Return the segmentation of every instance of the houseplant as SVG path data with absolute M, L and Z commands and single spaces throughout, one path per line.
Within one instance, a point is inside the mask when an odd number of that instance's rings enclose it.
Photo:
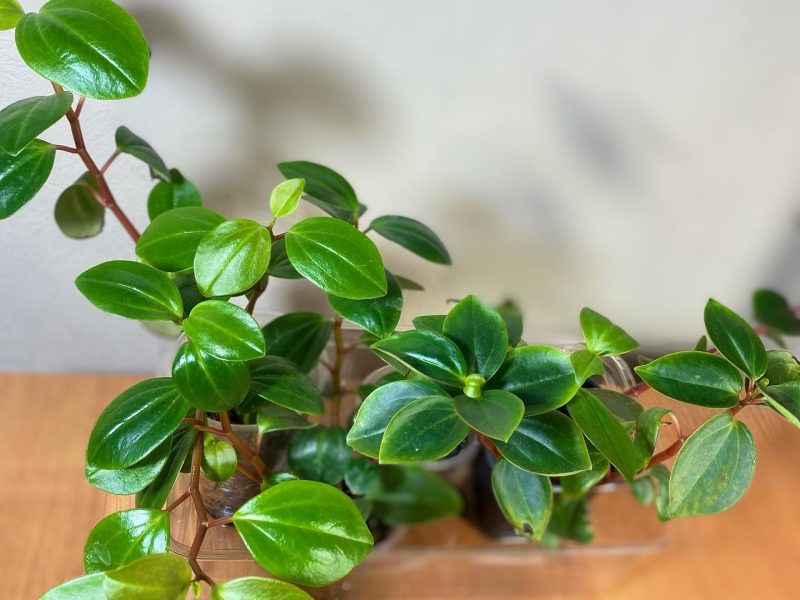
M 116 398 L 98 419 L 87 447 L 87 479 L 112 493 L 138 493 L 139 508 L 107 516 L 89 533 L 84 558 L 87 574 L 53 589 L 44 598 L 177 598 L 208 584 L 213 598 L 308 598 L 294 583 L 320 587 L 341 578 L 366 556 L 373 543 L 363 515 L 371 508 L 397 521 L 412 519 L 392 500 L 399 485 L 424 502 L 434 484 L 424 472 L 400 465 L 444 457 L 472 431 L 496 458 L 492 479 L 497 502 L 521 535 L 578 537 L 571 527 L 587 493 L 601 481 L 624 480 L 644 499 L 653 498 L 663 518 L 714 513 L 729 507 L 745 492 L 753 472 L 755 452 L 750 431 L 735 416 L 746 407 L 768 407 L 800 426 L 800 367 L 788 352 L 769 351 L 743 319 L 713 300 L 706 305 L 705 321 L 714 351 L 704 341 L 691 351 L 671 354 L 636 368 L 646 385 L 683 402 L 721 410 L 690 436 L 667 409 L 637 407 L 629 395 L 602 393 L 582 386 L 603 369 L 600 357 L 630 352 L 637 344 L 625 331 L 591 309 L 583 309 L 580 321 L 586 347 L 572 352 L 522 342 L 518 315 L 507 306 L 496 312 L 469 295 L 444 315 L 419 317 L 412 331 L 395 332 L 401 300 L 400 281 L 385 270 L 381 256 L 364 231 L 371 229 L 429 259 L 448 262 L 438 239 L 420 223 L 397 217 L 380 217 L 360 231 L 363 208 L 349 184 L 330 169 L 311 163 L 286 163 L 280 167 L 288 179 L 273 191 L 265 225 L 245 219 L 228 220 L 202 207 L 194 187 L 125 127 L 117 130 L 117 151 L 100 167 L 84 144 L 80 118 L 86 99 L 110 100 L 136 96 L 146 83 L 150 52 L 134 18 L 109 0 L 50 0 L 39 13 L 25 15 L 15 0 L 0 0 L 0 27 L 13 30 L 20 55 L 32 69 L 53 83 L 55 95 L 19 101 L 0 113 L 0 218 L 7 218 L 33 198 L 50 175 L 56 151 L 78 155 L 88 170 L 58 200 L 54 216 L 64 232 L 76 238 L 97 235 L 109 210 L 135 242 L 140 262 L 124 260 L 100 264 L 77 277 L 78 289 L 97 307 L 127 318 L 177 323 L 188 339 L 177 355 L 172 376 L 143 381 Z M 272 277 L 299 275 L 324 290 L 338 316 L 330 326 L 338 351 L 331 365 L 333 428 L 308 428 L 305 415 L 324 411 L 319 391 L 309 386 L 302 359 L 267 353 L 278 336 L 262 331 L 250 313 Z M 347 432 L 341 411 L 342 382 L 336 377 L 345 353 L 336 334 L 344 317 L 362 326 L 372 350 L 399 371 L 399 379 L 377 387 L 366 398 Z M 208 529 L 232 523 L 257 562 L 284 581 L 259 577 L 214 583 L 195 560 Z M 141 235 L 115 199 L 103 175 L 121 152 L 142 160 L 159 180 L 147 204 L 152 221 Z M 232 431 L 231 412 L 236 408 L 242 420 L 260 417 L 263 431 L 288 425 L 314 434 L 300 436 L 292 473 L 269 473 L 261 457 Z M 165 496 L 189 456 L 192 483 L 176 502 L 192 502 L 200 521 L 188 560 L 168 552 L 169 518 Z M 199 487 L 200 476 L 223 480 L 237 470 L 258 481 L 263 491 L 229 516 L 209 519 Z M 330 216 L 306 218 L 279 234 L 279 220 L 293 212 L 303 194 Z M 69 122 L 75 145 L 52 144 L 38 138 L 61 117 Z M 655 452 L 658 433 L 669 418 L 677 440 L 661 452 Z M 441 489 L 441 515 L 457 511 L 459 503 Z M 554 478 L 570 498 L 554 506 L 552 488 Z M 766 313 L 774 329 L 792 329 L 793 323 L 775 326 L 780 312 L 772 305 Z M 208 424 L 208 412 L 218 415 L 222 434 Z M 350 496 L 332 485 L 344 477 Z M 228 300 L 246 297 L 245 309 Z M 662 462 L 676 456 L 671 473 Z M 363 455 L 354 459 L 343 443 Z M 298 319 L 308 329 L 312 317 Z

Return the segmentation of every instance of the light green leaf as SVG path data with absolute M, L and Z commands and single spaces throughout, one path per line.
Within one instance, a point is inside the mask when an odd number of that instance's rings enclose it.
M 507 328 L 500 314 L 484 305 L 475 296 L 469 295 L 454 306 L 446 317 L 443 327 L 443 334 L 455 342 L 461 351 L 466 361 L 469 373 L 478 373 L 487 380 L 495 374 L 503 362 L 507 353 L 509 344 Z
M 176 169 L 169 169 L 169 179 L 165 181 L 159 181 L 152 189 L 148 197 L 147 205 L 149 218 L 153 220 L 163 213 L 177 208 L 196 207 L 202 207 L 202 201 L 200 193 L 194 184 L 183 176 L 181 172 Z
M 373 220 L 370 224 L 370 228 L 381 236 L 398 244 L 421 257 L 432 262 L 447 265 L 451 265 L 451 259 L 447 250 L 437 235 L 428 227 L 416 220 L 400 216 L 382 216 Z
M 143 232 L 136 244 L 136 254 L 153 266 L 164 271 L 181 271 L 192 268 L 199 243 L 206 234 L 225 221 L 223 217 L 212 211 L 201 207 L 184 207 L 172 209 L 157 216 Z
M 800 381 L 800 365 L 796 359 L 790 352 L 782 350 L 771 350 L 767 352 L 768 360 L 768 366 L 763 379 L 758 382 L 760 386 L 773 385 L 777 385 L 793 381 Z
M 761 390 L 768 405 L 774 409 L 796 427 L 800 427 L 800 381 L 786 381 L 788 382 L 776 385 L 771 385 Z
M 665 417 L 672 412 L 669 408 L 652 407 L 644 411 L 637 417 L 633 442 L 635 451 L 637 458 L 637 471 L 645 468 L 649 462 L 655 449 L 660 428 Z
M 186 559 L 175 554 L 164 553 L 145 556 L 126 565 L 105 573 L 103 588 L 108 600 L 183 600 L 192 580 L 192 572 Z
M 330 338 L 333 326 L 333 321 L 317 313 L 305 312 L 295 312 L 283 315 L 274 319 L 262 329 L 266 342 L 267 354 L 283 357 L 293 362 L 304 372 L 309 372 L 316 364 Z
M 172 367 L 172 376 L 177 388 L 193 407 L 210 412 L 226 411 L 239 405 L 250 390 L 250 373 L 246 363 L 226 361 L 204 353 L 193 343 L 189 342 L 179 348 Z
M 470 427 L 485 435 L 498 440 L 507 441 L 519 424 L 525 409 L 523 402 L 517 397 L 509 392 L 501 390 L 485 390 L 480 398 L 475 399 L 465 395 L 456 396 L 453 401 L 456 412 Z
M 63 583 L 50 590 L 43 595 L 39 600 L 107 600 L 103 587 L 103 583 L 105 578 L 103 573 L 94 573 L 77 578 Z M 2 18 L 2 12 L 0 12 L 0 18 Z
M 4 30 L 13 29 L 21 18 L 25 15 L 24 11 L 17 0 L 0 0 L 0 30 Z
M 331 306 L 340 316 L 362 327 L 367 331 L 380 338 L 388 336 L 392 333 L 399 322 L 403 306 L 403 300 L 402 291 L 394 275 L 387 270 L 385 274 L 387 283 L 387 293 L 379 298 L 360 300 L 354 300 L 337 297 L 329 294 L 328 299 Z
M 90 533 L 84 548 L 84 568 L 87 573 L 100 572 L 119 567 L 143 556 L 168 552 L 170 523 L 169 514 L 161 510 L 143 509 L 133 509 L 112 513 L 97 523 Z
M 41 140 L 34 140 L 20 152 L 16 157 L 0 152 L 0 220 L 7 218 L 16 212 L 31 200 L 38 192 L 47 180 L 52 170 L 56 152 L 54 146 Z
M 463 511 L 463 501 L 461 495 L 455 488 L 440 477 L 424 468 L 409 466 L 381 467 L 378 482 L 367 495 L 373 507 L 373 514 L 383 522 L 391 526 L 420 524 L 457 515 Z
M 210 481 L 219 483 L 226 481 L 232 477 L 236 471 L 237 465 L 237 456 L 236 451 L 232 445 L 226 441 L 218 439 L 211 434 L 205 433 L 203 440 L 203 454 L 201 464 L 201 468 L 204 475 Z
M 250 360 L 264 356 L 266 348 L 263 334 L 254 318 L 241 308 L 227 302 L 216 300 L 207 300 L 194 307 L 189 316 L 183 322 L 183 327 L 187 337 L 203 352 L 223 360 L 238 361 Z
M 66 114 L 70 108 L 74 97 L 68 92 L 62 92 L 49 96 L 33 97 L 15 102 L 0 111 L 0 150 L 15 157 L 42 133 L 48 129 Z M 2 18 L 2 3 L 0 3 L 0 18 Z
M 85 173 L 77 182 L 64 190 L 57 200 L 54 211 L 54 218 L 62 233 L 71 238 L 80 239 L 89 238 L 99 234 L 104 227 L 105 209 L 95 197 L 96 181 L 89 173 Z
M 270 206 L 274 219 L 290 215 L 295 211 L 299 203 L 305 184 L 305 179 L 290 179 L 281 183 L 273 189 L 270 199 Z
M 317 426 L 306 420 L 306 418 L 294 411 L 275 405 L 269 405 L 259 409 L 256 418 L 260 435 L 274 431 L 297 429 L 307 429 Z
M 339 483 L 344 479 L 345 471 L 352 455 L 352 451 L 345 442 L 346 432 L 342 427 L 315 427 L 315 428 L 299 432 L 292 440 L 289 447 L 289 465 L 293 472 L 301 478 L 313 480 L 334 485 Z
M 636 348 L 639 344 L 621 328 L 613 324 L 609 319 L 585 306 L 580 312 L 580 324 L 588 349 L 598 356 L 615 355 L 623 354 Z
M 412 323 L 416 329 L 423 330 L 429 330 L 438 333 L 443 333 L 444 325 L 447 315 L 422 315 L 424 316 L 419 316 L 412 319 Z
M 582 385 L 593 376 L 604 374 L 604 364 L 592 351 L 585 349 L 575 351 L 570 354 L 570 361 L 578 383 Z
M 135 134 L 128 127 L 121 126 L 116 130 L 115 137 L 116 146 L 118 151 L 132 156 L 138 159 L 148 165 L 153 173 L 164 180 L 170 180 L 170 173 L 168 168 L 162 159 L 149 143 Z
M 711 340 L 722 355 L 753 379 L 759 379 L 767 369 L 767 355 L 763 342 L 747 322 L 733 311 L 711 298 L 706 305 L 704 313 L 704 321 Z
M 120 495 L 126 495 L 136 493 L 153 483 L 163 471 L 165 466 L 172 451 L 172 439 L 168 438 L 143 459 L 129 467 L 121 469 L 106 469 L 100 468 L 87 461 L 85 468 L 85 477 L 90 484 L 111 494 Z
M 553 498 L 551 483 L 548 478 L 518 468 L 506 460 L 499 459 L 492 470 L 492 487 L 496 500 L 506 518 L 514 527 L 517 533 L 531 539 L 539 539 L 544 533 L 552 512 Z
M 313 600 L 311 596 L 293 585 L 278 580 L 258 577 L 245 577 L 218 584 L 212 589 L 211 600 Z
M 708 351 L 708 344 L 707 337 L 708 336 L 704 335 L 699 338 L 692 350 L 705 352 Z
M 376 354 L 394 366 L 399 365 L 413 370 L 440 383 L 461 388 L 469 372 L 465 359 L 460 350 L 453 341 L 443 335 L 427 330 L 411 330 L 397 333 L 374 343 L 371 347 Z
M 324 409 L 322 399 L 319 391 L 313 382 L 306 374 L 299 371 L 294 364 L 283 358 L 274 356 L 266 356 L 249 364 L 252 395 L 263 400 L 257 404 L 249 398 L 245 402 L 240 409 L 246 412 L 251 412 L 259 409 L 268 402 L 305 414 L 321 415 Z
M 755 291 L 754 298 L 754 309 L 756 320 L 770 328 L 789 335 L 800 335 L 800 320 L 795 314 L 791 306 L 783 296 L 773 290 L 763 289 Z
M 279 163 L 278 168 L 287 179 L 298 178 L 304 179 L 306 199 L 326 212 L 339 219 L 353 223 L 356 215 L 360 212 L 359 202 L 353 189 L 343 177 L 331 169 L 322 165 L 305 161 Z
M 171 447 L 165 465 L 159 471 L 157 476 L 136 494 L 136 508 L 151 508 L 158 509 L 162 508 L 192 448 L 197 432 L 194 426 L 186 424 L 181 424 L 173 435 Z

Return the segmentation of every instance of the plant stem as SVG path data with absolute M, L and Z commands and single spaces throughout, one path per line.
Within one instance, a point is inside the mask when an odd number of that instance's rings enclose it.
M 246 306 L 246 312 L 252 315 L 258 300 L 266 290 L 269 282 L 269 275 L 264 275 L 256 284 Z
M 500 458 L 500 453 L 492 439 L 487 436 L 476 431 L 475 433 L 479 442 L 491 453 L 494 458 Z
M 171 503 L 165 507 L 164 511 L 169 512 L 173 510 L 179 506 L 186 500 L 191 497 L 191 490 L 187 489 L 184 493 Z
M 192 498 L 198 524 L 193 542 L 188 557 L 188 561 L 195 575 L 195 579 L 204 581 L 213 587 L 214 582 L 200 567 L 197 559 L 207 531 L 208 516 L 199 487 L 200 474 L 203 449 L 202 436 L 198 434 L 195 438 L 192 454 L 191 469 L 191 475 L 189 491 Z M 205 414 L 203 411 L 197 410 L 196 419 L 203 422 Z
M 207 528 L 211 528 L 228 524 L 232 522 L 232 517 L 221 517 L 223 518 L 213 519 L 206 522 L 205 525 Z
M 114 161 L 120 154 L 120 149 L 116 149 L 111 155 L 105 162 L 100 169 L 101 173 L 105 174 L 108 169 Z

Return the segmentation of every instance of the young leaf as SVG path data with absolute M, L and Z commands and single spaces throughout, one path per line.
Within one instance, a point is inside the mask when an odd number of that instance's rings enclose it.
M 274 219 L 290 215 L 295 211 L 299 203 L 305 183 L 305 179 L 290 179 L 281 183 L 273 189 L 270 199 L 270 206 Z
M 39 600 L 107 600 L 103 587 L 105 577 L 103 573 L 95 573 L 86 575 L 65 582 L 53 588 L 42 596 Z M 0 0 L 0 11 L 2 10 L 2 0 Z M 0 19 L 2 19 L 2 11 L 0 13 Z
M 162 159 L 149 143 L 135 134 L 128 127 L 121 126 L 116 130 L 115 137 L 116 146 L 118 151 L 132 156 L 147 164 L 155 175 L 165 180 L 170 180 L 170 173 L 168 168 Z
M 250 372 L 245 362 L 230 362 L 205 354 L 194 344 L 190 342 L 181 346 L 177 353 L 172 368 L 172 376 L 177 388 L 193 407 L 206 411 L 215 412 L 229 410 L 240 404 L 250 389 Z
M 315 427 L 315 428 L 299 432 L 292 440 L 289 447 L 289 464 L 292 471 L 301 478 L 334 485 L 339 483 L 344 479 L 345 471 L 352 455 L 352 451 L 347 445 L 345 440 L 346 434 L 344 429 L 340 427 Z
M 635 372 L 649 385 L 657 391 L 672 398 L 691 404 L 712 408 L 729 408 L 737 405 L 743 384 L 741 376 L 737 369 L 722 357 L 705 352 L 685 351 L 666 355 L 647 364 L 635 367 Z
M 269 405 L 259 409 L 256 416 L 258 429 L 260 435 L 274 431 L 297 429 L 307 429 L 317 426 L 306 420 L 306 418 L 294 411 L 275 405 Z
M 86 457 L 88 463 L 103 469 L 121 469 L 133 465 L 147 456 L 176 430 L 189 409 L 189 404 L 180 394 L 170 378 L 155 378 L 136 384 L 115 398 L 100 415 L 90 436 Z
M 75 282 L 80 292 L 94 305 L 103 311 L 129 318 L 141 320 L 175 320 L 183 317 L 183 304 L 179 291 L 171 279 L 164 273 L 152 267 L 132 261 L 116 260 L 106 262 L 91 268 L 79 275 Z
M 317 313 L 305 312 L 296 312 L 286 314 L 276 318 L 262 328 L 266 342 L 267 354 L 285 358 L 296 364 L 302 372 L 308 372 L 316 365 L 319 358 L 330 338 L 333 326 L 333 321 Z
M 157 216 L 143 232 L 136 244 L 136 254 L 141 258 L 158 269 L 171 272 L 192 269 L 196 251 L 201 240 L 207 233 L 225 221 L 223 217 L 212 211 L 202 207 L 184 207 L 172 209 Z
M 448 251 L 437 235 L 428 227 L 416 220 L 400 216 L 383 216 L 375 219 L 370 223 L 370 228 L 381 236 L 402 246 L 408 250 L 429 261 L 440 264 L 448 265 L 452 264 Z
M 580 324 L 588 349 L 599 356 L 624 354 L 636 348 L 639 344 L 621 328 L 613 324 L 609 319 L 585 306 L 580 313 Z
M 768 405 L 774 409 L 796 427 L 800 427 L 800 381 L 786 381 L 788 382 L 776 385 L 771 385 L 761 390 Z
M 521 469 L 542 475 L 553 476 L 564 476 L 592 469 L 592 464 L 581 431 L 569 417 L 557 411 L 523 418 L 517 429 L 507 442 L 495 441 L 497 448 L 505 459 Z
M 366 557 L 372 547 L 372 537 L 358 509 L 346 495 L 332 486 L 310 481 L 295 480 L 281 483 L 264 491 L 241 507 L 233 516 L 233 521 L 240 536 L 258 564 L 275 576 L 297 583 L 314 586 L 328 585 L 344 576 Z
M 353 425 L 347 435 L 347 442 L 349 446 L 361 453 L 372 458 L 378 458 L 384 433 L 389 422 L 399 410 L 417 399 L 430 396 L 442 396 L 448 398 L 443 390 L 433 383 L 423 380 L 402 380 L 382 385 L 369 394 L 359 408 L 355 416 Z
M 322 165 L 304 161 L 278 163 L 278 169 L 287 179 L 300 178 L 305 180 L 304 191 L 306 195 L 306 199 L 329 214 L 339 219 L 352 223 L 360 210 L 359 203 L 352 187 L 343 177 L 331 169 Z
M 768 360 L 768 366 L 763 379 L 759 381 L 759 385 L 777 385 L 793 381 L 800 381 L 800 365 L 796 359 L 790 352 L 782 350 L 771 350 L 767 352 Z
M 441 334 L 425 330 L 411 330 L 394 334 L 374 343 L 371 347 L 376 354 L 394 366 L 398 364 L 415 371 L 438 382 L 461 388 L 469 372 L 465 360 L 460 350 L 453 341 Z
M 151 221 L 160 215 L 175 208 L 196 207 L 202 207 L 202 201 L 200 193 L 194 184 L 183 176 L 181 172 L 176 169 L 169 169 L 169 179 L 160 181 L 154 186 L 149 195 L 147 203 L 148 215 Z
M 41 140 L 34 140 L 16 156 L 10 155 L 0 152 L 0 220 L 7 218 L 16 212 L 31 200 L 43 186 L 52 171 L 56 151 L 54 146 Z
M 568 353 L 550 346 L 522 346 L 514 349 L 509 355 L 505 363 L 491 381 L 491 386 L 500 388 L 513 393 L 522 399 L 526 406 L 526 415 L 532 415 L 546 413 L 567 403 L 575 394 L 579 387 Z
M 495 374 L 505 359 L 509 346 L 507 329 L 501 316 L 481 303 L 475 296 L 469 295 L 454 306 L 446 317 L 443 327 L 443 333 L 457 344 L 466 361 L 469 373 L 478 373 L 487 380 Z
M 560 482 L 562 490 L 562 496 L 567 499 L 576 499 L 584 496 L 598 483 L 605 477 L 608 472 L 610 464 L 608 460 L 595 448 L 592 446 L 588 449 L 592 467 L 591 469 L 560 478 Z
M 83 239 L 92 237 L 99 234 L 104 227 L 105 209 L 97 200 L 93 192 L 96 188 L 96 183 L 94 179 L 89 173 L 85 173 L 77 182 L 64 190 L 60 195 L 56 203 L 54 211 L 54 218 L 61 231 L 67 236 L 76 239 Z
M 449 454 L 465 439 L 469 432 L 469 428 L 459 417 L 455 410 L 451 399 L 443 396 L 427 396 L 414 401 L 400 409 L 388 423 L 380 446 L 379 459 L 381 463 L 415 462 L 437 460 Z
M 706 305 L 704 313 L 704 321 L 711 340 L 722 355 L 753 379 L 759 379 L 767 369 L 767 355 L 763 342 L 747 322 L 733 311 L 711 298 Z
M 456 411 L 467 425 L 485 435 L 498 440 L 507 441 L 519 424 L 524 412 L 524 404 L 519 398 L 509 392 L 501 390 L 485 390 L 480 398 L 474 398 L 464 395 L 460 395 L 454 398 L 453 402 Z
M 358 495 L 364 495 L 370 492 L 380 483 L 379 478 L 379 466 L 373 461 L 364 457 L 352 457 L 347 464 L 344 475 L 344 480 L 351 493 Z
M 187 338 L 197 346 L 200 351 L 223 360 L 238 361 L 250 360 L 264 356 L 266 348 L 263 334 L 254 318 L 238 306 L 220 300 L 207 300 L 194 307 L 189 316 L 182 323 Z
M 218 439 L 211 434 L 205 433 L 203 440 L 203 454 L 201 464 L 201 468 L 204 475 L 208 480 L 218 483 L 226 481 L 232 477 L 236 471 L 237 465 L 237 455 L 235 449 L 229 442 Z
M 678 453 L 674 464 L 669 486 L 669 513 L 671 517 L 703 515 L 721 512 L 736 503 L 750 485 L 755 465 L 755 449 L 752 434 L 744 424 L 733 419 L 729 413 L 725 412 L 711 418 L 691 435 Z
M 22 58 L 33 71 L 79 95 L 102 100 L 119 99 L 135 96 L 142 92 L 147 81 L 149 62 L 149 49 L 141 30 L 131 15 L 110 0 L 49 0 L 38 13 L 27 13 L 16 25 L 16 44 Z
M 195 276 L 200 290 L 206 297 L 238 294 L 251 288 L 259 281 L 266 271 L 270 259 L 271 237 L 269 231 L 260 224 L 248 219 L 238 219 L 222 223 L 206 234 L 199 243 L 194 259 Z
M 182 600 L 189 588 L 192 578 L 192 571 L 186 559 L 175 554 L 165 553 L 145 556 L 119 568 L 106 572 L 103 588 L 108 600 Z
M 383 263 L 377 248 L 369 238 L 353 226 L 340 220 L 323 217 L 304 219 L 292 226 L 286 234 L 285 240 L 287 253 L 293 267 L 304 277 L 328 293 L 338 297 L 356 300 L 382 297 L 387 293 L 387 284 Z
M 71 106 L 73 99 L 72 93 L 62 92 L 49 96 L 33 97 L 13 103 L 0 111 L 0 150 L 15 157 L 42 133 L 48 129 L 66 114 Z
M 416 329 L 432 331 L 438 333 L 443 333 L 444 325 L 447 315 L 422 315 L 424 316 L 419 316 L 412 319 L 412 323 Z
M 167 553 L 169 546 L 169 513 L 160 510 L 144 509 L 132 509 L 113 513 L 97 523 L 90 533 L 84 548 L 84 568 L 87 573 L 100 572 L 119 567 L 143 556 L 154 554 Z
M 445 518 L 459 514 L 463 509 L 463 501 L 458 491 L 440 477 L 424 468 L 409 466 L 380 468 L 378 485 L 373 486 L 367 495 L 372 504 L 373 512 L 381 521 L 391 526 L 412 525 L 424 523 Z
M 280 238 L 273 241 L 269 266 L 267 271 L 270 276 L 279 278 L 290 279 L 301 279 L 302 275 L 298 273 L 291 263 L 286 252 L 285 243 L 285 238 Z
M 756 320 L 770 328 L 789 335 L 800 335 L 800 321 L 785 298 L 773 290 L 763 289 L 755 291 L 754 298 L 754 309 Z
M 5 30 L 14 28 L 20 19 L 24 16 L 25 12 L 20 5 L 17 0 L 0 0 L 0 30 Z
M 553 501 L 552 487 L 548 478 L 518 468 L 506 460 L 500 458 L 493 468 L 491 480 L 495 497 L 505 517 L 514 527 L 517 533 L 531 539 L 539 539 L 544 533 L 551 516 Z
M 523 331 L 523 317 L 520 308 L 511 300 L 507 300 L 499 305 L 495 309 L 501 316 L 506 324 L 510 346 L 515 347 L 520 343 Z
M 211 600 L 255 600 L 259 599 L 268 600 L 314 600 L 306 592 L 288 583 L 271 579 L 250 576 L 231 580 L 214 586 L 211 595 Z
M 153 483 L 163 471 L 172 450 L 172 437 L 170 437 L 144 458 L 129 467 L 121 469 L 106 469 L 98 467 L 87 460 L 85 467 L 85 477 L 90 484 L 111 494 L 120 495 L 127 495 L 136 493 Z
M 585 349 L 573 351 L 570 355 L 570 361 L 576 376 L 576 381 L 582 386 L 587 380 L 593 376 L 604 374 L 604 366 L 602 362 L 592 351 Z
M 378 298 L 362 300 L 353 300 L 337 297 L 329 294 L 328 299 L 331 306 L 340 316 L 360 326 L 377 337 L 382 338 L 391 334 L 399 322 L 402 311 L 403 301 L 402 291 L 394 275 L 387 270 L 385 272 L 387 283 L 387 293 L 383 296 Z
M 323 414 L 324 407 L 319 391 L 311 379 L 305 373 L 299 372 L 294 364 L 283 358 L 274 356 L 266 356 L 249 364 L 252 394 L 261 399 L 301 413 L 319 415 Z M 248 411 L 257 410 L 260 406 L 243 406 Z M 251 400 L 247 399 L 245 405 Z
M 708 345 L 707 336 L 703 334 L 698 340 L 695 345 L 693 349 L 695 351 L 699 351 L 704 352 L 708 351 Z
M 670 471 L 662 464 L 658 464 L 653 467 L 649 471 L 656 485 L 655 505 L 657 515 L 660 521 L 665 521 L 669 520 L 669 493 Z
M 653 454 L 657 442 L 659 430 L 663 420 L 671 411 L 670 409 L 657 407 L 653 407 L 646 410 L 637 417 L 635 426 L 634 447 L 637 458 L 637 471 L 645 468 Z
M 192 448 L 197 432 L 194 426 L 186 424 L 181 424 L 173 435 L 171 447 L 165 464 L 156 477 L 136 494 L 136 507 L 158 509 L 162 508 Z

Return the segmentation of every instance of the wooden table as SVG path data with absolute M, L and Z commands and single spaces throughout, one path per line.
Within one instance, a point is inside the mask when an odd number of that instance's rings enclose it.
M 523 568 L 488 562 L 479 569 L 453 560 L 445 570 L 434 561 L 412 560 L 399 565 L 378 557 L 352 574 L 358 598 L 459 599 L 598 598 L 618 600 L 737 599 L 792 599 L 800 596 L 794 575 L 800 561 L 800 432 L 764 410 L 744 417 L 755 429 L 759 454 L 754 483 L 740 504 L 722 515 L 677 521 L 666 525 L 666 546 L 658 552 L 638 555 L 595 557 L 569 557 Z M 107 509 L 106 495 L 83 481 L 84 446 L 97 415 L 115 395 L 141 378 L 129 376 L 85 375 L 49 375 L 0 373 L 0 414 L 5 416 L 0 443 L 0 509 L 3 519 L 0 528 L 0 570 L 3 600 L 32 600 L 58 582 L 82 573 L 82 549 L 87 533 Z

